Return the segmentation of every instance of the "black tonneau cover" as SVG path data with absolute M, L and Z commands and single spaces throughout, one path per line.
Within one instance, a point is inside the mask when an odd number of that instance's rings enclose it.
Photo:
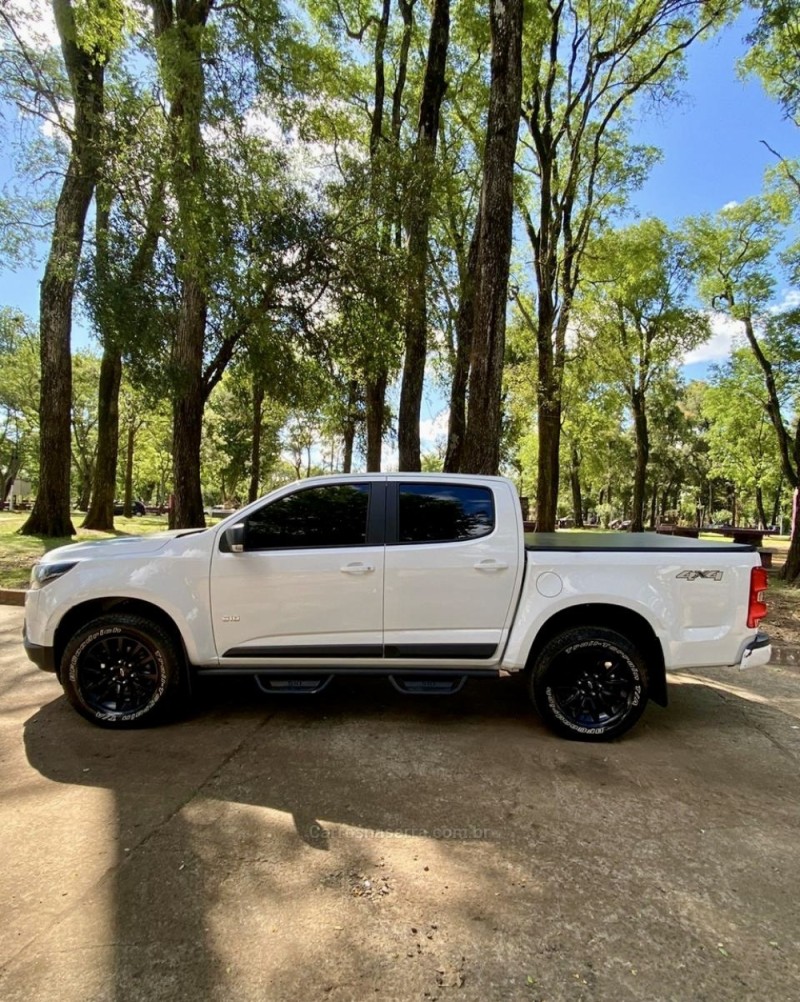
M 751 545 L 739 544 L 723 541 L 711 541 L 653 533 L 560 531 L 552 533 L 526 533 L 524 537 L 526 551 L 545 551 L 552 550 L 572 552 L 591 551 L 621 552 L 663 551 L 696 553 L 728 551 L 753 552 L 756 548 Z

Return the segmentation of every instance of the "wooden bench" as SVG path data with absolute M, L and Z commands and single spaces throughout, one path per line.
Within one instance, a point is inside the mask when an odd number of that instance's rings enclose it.
M 687 538 L 699 539 L 700 528 L 693 526 L 682 526 L 663 523 L 656 528 L 656 532 L 660 534 L 667 534 Z

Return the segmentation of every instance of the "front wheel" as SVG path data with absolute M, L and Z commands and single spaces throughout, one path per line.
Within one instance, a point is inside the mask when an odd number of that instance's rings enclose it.
M 171 637 L 157 624 L 141 616 L 123 613 L 101 616 L 82 627 L 69 641 L 63 655 L 61 677 L 67 699 L 80 714 L 100 726 L 123 728 L 151 722 L 162 716 L 177 693 L 180 677 L 180 658 Z
M 557 733 L 576 740 L 596 741 L 609 740 L 620 736 L 634 725 L 645 709 L 649 692 L 649 683 L 645 661 L 636 646 L 623 635 L 609 629 L 598 627 L 581 627 L 566 630 L 550 640 L 538 654 L 530 674 L 530 695 L 544 722 Z

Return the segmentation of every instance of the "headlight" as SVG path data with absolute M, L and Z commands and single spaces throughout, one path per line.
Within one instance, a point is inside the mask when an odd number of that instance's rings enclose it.
M 41 563 L 35 564 L 32 570 L 31 577 L 31 588 L 35 589 L 40 588 L 64 574 L 77 565 L 77 561 L 71 562 Z

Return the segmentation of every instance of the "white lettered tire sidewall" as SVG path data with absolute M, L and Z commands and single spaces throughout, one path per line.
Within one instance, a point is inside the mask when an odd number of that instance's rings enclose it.
M 578 740 L 595 741 L 610 740 L 623 734 L 636 723 L 646 707 L 649 690 L 649 681 L 645 662 L 640 652 L 632 642 L 616 631 L 599 627 L 577 627 L 565 631 L 548 641 L 537 657 L 530 674 L 530 695 L 543 721 L 558 734 Z M 558 678 L 554 664 L 558 657 L 567 656 L 591 649 L 603 650 L 616 655 L 625 665 L 633 681 L 633 692 L 627 712 L 621 720 L 594 727 L 585 727 L 568 718 L 559 706 L 554 691 Z
M 62 682 L 67 698 L 76 710 L 92 722 L 102 726 L 123 728 L 151 722 L 162 716 L 177 689 L 180 676 L 179 661 L 172 640 L 160 626 L 138 615 L 119 613 L 101 617 L 92 621 L 77 631 L 66 646 L 62 659 Z M 80 681 L 81 658 L 86 649 L 103 636 L 129 636 L 150 648 L 158 673 L 156 688 L 146 705 L 128 713 L 104 713 L 90 705 L 84 697 Z

